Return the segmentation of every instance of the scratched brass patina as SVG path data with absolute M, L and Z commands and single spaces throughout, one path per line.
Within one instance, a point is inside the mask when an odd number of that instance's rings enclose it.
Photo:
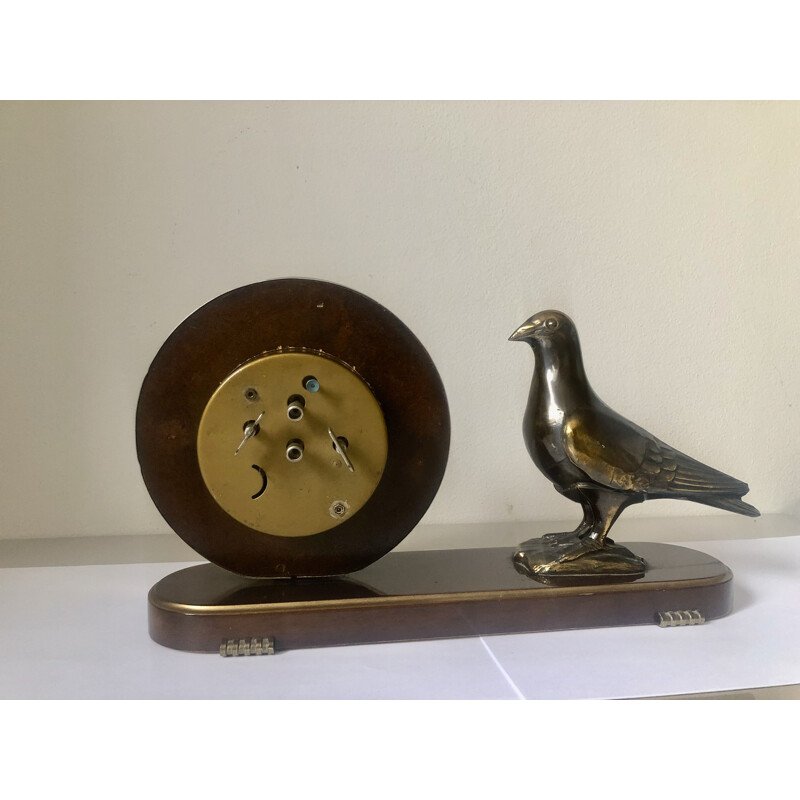
M 350 368 L 326 356 L 305 352 L 280 352 L 259 357 L 242 366 L 225 379 L 211 397 L 200 420 L 197 441 L 198 462 L 206 487 L 219 505 L 239 522 L 261 532 L 284 537 L 310 536 L 331 529 L 352 517 L 371 497 L 383 474 L 389 448 L 383 412 L 368 385 Z

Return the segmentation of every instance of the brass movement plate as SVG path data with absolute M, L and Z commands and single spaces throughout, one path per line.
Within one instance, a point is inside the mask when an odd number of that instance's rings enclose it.
M 388 450 L 387 429 L 381 407 L 367 384 L 350 368 L 323 354 L 282 351 L 255 358 L 231 373 L 211 396 L 201 417 L 197 439 L 198 461 L 205 485 L 218 504 L 237 521 L 260 532 L 283 537 L 303 537 L 329 530 L 351 518 L 372 496 L 385 470 Z M 300 397 L 301 418 L 293 421 L 287 412 L 290 402 Z M 291 442 L 302 442 L 301 457 L 296 449 L 287 456 Z M 328 429 L 334 433 L 345 453 L 337 452 Z M 258 420 L 257 433 L 246 438 L 248 422 L 251 427 Z

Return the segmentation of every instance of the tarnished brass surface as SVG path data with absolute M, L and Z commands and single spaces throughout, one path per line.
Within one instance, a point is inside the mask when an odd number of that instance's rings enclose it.
M 373 493 L 383 475 L 388 449 L 386 426 L 381 408 L 367 384 L 351 369 L 324 355 L 300 352 L 278 352 L 254 359 L 233 372 L 212 395 L 200 420 L 197 441 L 198 461 L 207 489 L 223 509 L 241 523 L 261 532 L 284 537 L 308 536 L 334 528 L 359 511 Z M 346 454 L 353 467 L 352 472 L 332 444 L 330 429 L 347 442 Z M 320 388 L 308 392 L 303 381 L 313 375 Z
M 615 582 L 631 581 L 644 577 L 646 569 L 645 561 L 627 548 L 607 540 L 602 548 L 587 550 L 578 535 L 574 533 L 562 534 L 549 534 L 523 543 L 513 559 L 517 571 L 548 585 L 569 586 L 592 585 L 604 580 L 611 580 Z M 579 558 L 569 558 L 572 553 L 579 553 Z
M 684 499 L 750 516 L 759 516 L 758 510 L 741 499 L 749 490 L 747 484 L 705 465 L 672 447 L 610 409 L 593 391 L 585 373 L 577 331 L 571 319 L 561 311 L 548 310 L 532 316 L 511 335 L 510 340 L 527 342 L 535 354 L 535 367 L 523 423 L 524 442 L 534 463 L 562 495 L 582 505 L 583 520 L 573 533 L 550 535 L 564 537 L 556 549 L 538 539 L 521 544 L 516 563 L 524 564 L 533 578 L 546 572 L 585 573 L 626 576 L 635 565 L 624 553 L 613 558 L 607 534 L 625 507 L 649 499 Z

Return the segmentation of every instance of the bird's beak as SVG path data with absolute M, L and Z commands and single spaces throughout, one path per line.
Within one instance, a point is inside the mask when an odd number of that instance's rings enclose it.
M 527 321 L 521 326 L 509 337 L 508 341 L 516 341 L 528 338 L 534 331 L 536 326 Z

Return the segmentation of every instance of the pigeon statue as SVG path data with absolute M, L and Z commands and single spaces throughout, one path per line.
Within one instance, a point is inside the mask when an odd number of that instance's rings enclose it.
M 753 517 L 759 516 L 759 510 L 740 499 L 748 492 L 748 484 L 707 466 L 668 445 L 612 410 L 595 394 L 586 378 L 577 331 L 571 319 L 562 312 L 548 309 L 531 317 L 512 334 L 509 341 L 526 341 L 534 351 L 535 367 L 523 424 L 524 441 L 533 461 L 561 494 L 581 505 L 584 518 L 575 531 L 567 534 L 552 534 L 523 543 L 515 557 L 517 568 L 533 577 L 544 574 L 595 574 L 640 576 L 644 574 L 645 562 L 607 537 L 613 524 L 627 506 L 650 499 L 674 498 L 688 500 Z

